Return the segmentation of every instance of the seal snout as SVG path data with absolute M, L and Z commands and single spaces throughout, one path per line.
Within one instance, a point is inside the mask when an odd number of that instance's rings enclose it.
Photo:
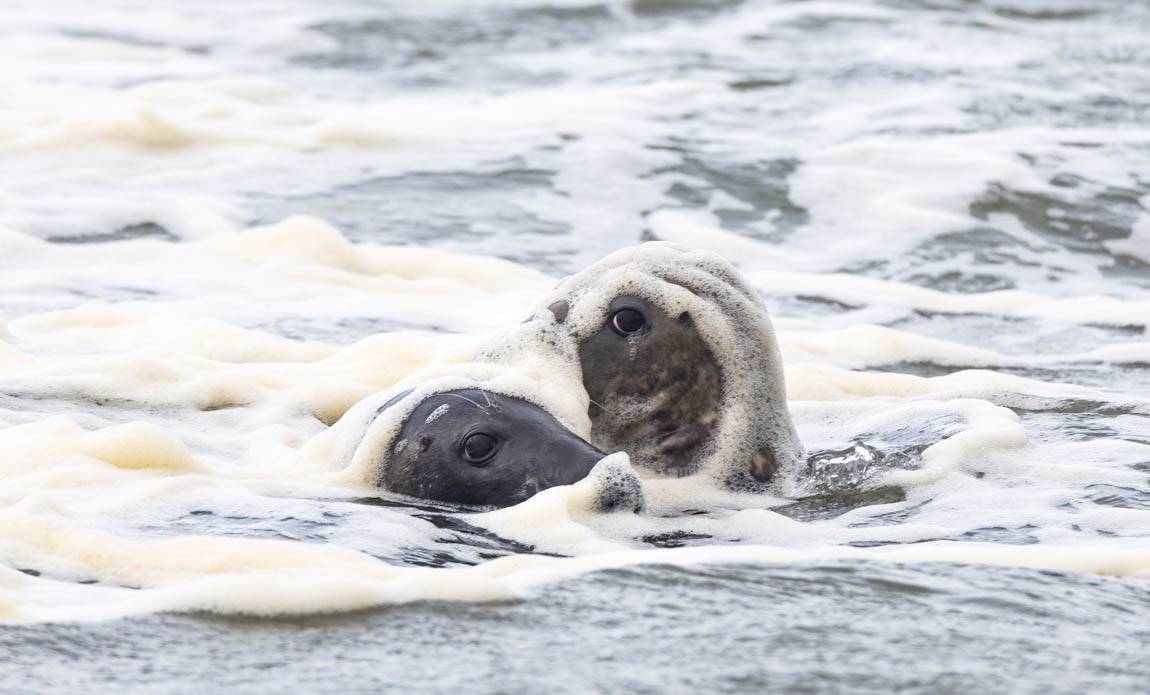
M 601 513 L 641 513 L 645 507 L 645 498 L 640 478 L 630 463 L 629 457 L 625 453 L 619 452 L 604 458 L 589 475 L 589 482 L 595 487 L 594 511 Z
M 543 488 L 576 483 L 585 478 L 606 455 L 605 453 L 578 437 L 566 434 L 545 448 L 540 474 L 540 481 L 544 483 Z
M 578 483 L 589 475 L 606 454 L 583 440 L 564 431 L 551 433 L 554 437 L 551 441 L 539 441 L 539 455 L 533 458 L 530 472 L 526 474 L 522 485 L 514 496 L 515 503 L 525 501 L 541 491 L 554 487 Z

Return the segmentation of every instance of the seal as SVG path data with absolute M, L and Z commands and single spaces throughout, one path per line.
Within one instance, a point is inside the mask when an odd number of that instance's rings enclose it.
M 436 392 L 423 399 L 407 416 L 386 453 L 387 460 L 379 462 L 377 485 L 389 491 L 418 498 L 465 505 L 505 507 L 524 501 L 543 489 L 578 482 L 606 455 L 573 433 L 543 408 L 525 400 L 477 388 Z M 389 400 L 377 412 L 382 413 L 412 393 L 408 390 Z
M 658 475 L 678 477 L 704 473 L 733 489 L 780 492 L 794 478 L 804 454 L 787 406 L 781 357 L 771 321 L 763 301 L 729 262 L 716 254 L 666 242 L 651 242 L 616 252 L 561 281 L 526 322 L 493 338 L 480 353 L 480 358 L 498 364 L 549 362 L 555 372 L 577 371 L 588 398 L 591 443 L 608 451 L 626 451 L 636 467 Z

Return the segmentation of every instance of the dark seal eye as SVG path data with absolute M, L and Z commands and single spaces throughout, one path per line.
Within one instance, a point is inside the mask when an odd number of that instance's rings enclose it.
M 618 310 L 610 317 L 610 324 L 613 331 L 622 336 L 627 336 L 632 335 L 640 331 L 645 327 L 646 323 L 644 315 L 638 310 L 630 307 L 626 307 Z
M 494 436 L 481 432 L 470 434 L 463 442 L 462 453 L 465 460 L 474 465 L 480 465 L 485 463 L 493 457 L 499 442 Z

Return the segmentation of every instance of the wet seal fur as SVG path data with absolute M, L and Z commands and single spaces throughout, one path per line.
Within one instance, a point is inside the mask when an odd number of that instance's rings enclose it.
M 590 442 L 608 451 L 625 450 L 636 466 L 662 476 L 706 475 L 735 490 L 784 492 L 792 485 L 804 453 L 787 407 L 783 369 L 776 337 L 763 301 L 731 264 L 717 254 L 664 242 L 653 242 L 615 252 L 559 283 L 526 322 L 495 337 L 482 351 L 479 358 L 497 364 L 546 362 L 558 373 L 576 372 L 589 397 Z M 632 332 L 611 324 L 620 308 L 642 313 L 643 327 Z
M 553 388 L 551 374 L 537 375 L 526 368 L 467 363 L 442 365 L 415 373 L 394 387 L 359 401 L 331 428 L 313 438 L 300 452 L 301 460 L 334 469 L 334 482 L 384 490 L 416 498 L 473 506 L 502 507 L 517 504 L 541 490 L 582 480 L 594 472 L 594 509 L 605 512 L 644 506 L 637 474 L 627 465 L 595 469 L 605 454 L 585 441 L 590 428 L 585 395 L 568 388 Z M 474 436 L 480 434 L 481 450 L 474 449 Z

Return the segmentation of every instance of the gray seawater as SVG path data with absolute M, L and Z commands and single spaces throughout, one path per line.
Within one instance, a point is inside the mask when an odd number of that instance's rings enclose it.
M 216 687 L 225 692 L 612 692 L 963 693 L 996 692 L 1071 693 L 1144 691 L 1150 669 L 1145 656 L 1150 639 L 1150 598 L 1144 586 L 1111 578 L 957 565 L 902 566 L 884 563 L 834 563 L 784 567 L 746 565 L 689 569 L 659 566 L 607 571 L 555 587 L 533 600 L 509 604 L 422 604 L 336 617 L 270 621 L 198 616 L 164 616 L 104 623 L 9 627 L 0 631 L 0 677 L 6 692 L 140 692 L 199 693 Z
M 458 169 L 444 163 L 365 173 L 325 186 L 323 169 L 288 174 L 295 187 L 204 180 L 204 189 L 228 196 L 252 225 L 302 213 L 319 215 L 355 240 L 433 245 L 497 255 L 561 275 L 612 250 L 653 236 L 645 214 L 668 207 L 707 212 L 726 230 L 804 252 L 811 270 L 844 271 L 958 293 L 1021 288 L 1060 297 L 1096 293 L 1144 299 L 1150 291 L 1150 257 L 1119 253 L 1106 243 L 1130 238 L 1150 191 L 1150 3 L 1102 0 L 904 0 L 824 2 L 636 0 L 630 3 L 371 3 L 236 2 L 226 9 L 164 1 L 133 22 L 128 4 L 40 6 L 4 12 L 22 31 L 163 47 L 209 64 L 211 76 L 242 72 L 282 76 L 320 96 L 351 100 L 360 95 L 514 94 L 542 90 L 703 82 L 707 98 L 677 104 L 672 97 L 611 124 L 498 147 Z M 1150 587 L 1146 581 L 975 566 L 844 562 L 692 568 L 653 566 L 596 573 L 549 588 L 530 600 L 500 604 L 419 604 L 330 617 L 262 621 L 205 615 L 154 616 L 100 623 L 0 626 L 0 690 L 7 692 L 281 692 L 285 690 L 453 692 L 1140 692 L 1150 684 Z M 1005 143 L 1047 187 L 1041 194 L 993 181 L 969 196 L 967 228 L 896 244 L 897 221 L 861 219 L 829 236 L 805 237 L 810 228 L 835 229 L 810 211 L 817 194 L 795 195 L 795 181 L 818 149 L 874 137 L 897 146 L 932 145 L 941 179 L 918 182 L 931 194 L 946 196 L 952 158 Z M 855 316 L 906 331 L 1018 354 L 1071 354 L 1146 339 L 1143 326 L 1083 325 L 1038 319 L 901 310 L 880 311 L 799 293 L 773 292 L 765 297 L 774 314 L 847 325 Z M 1115 439 L 1150 444 L 1150 419 L 1124 405 L 1122 397 L 1150 395 L 1150 363 L 1081 360 L 1005 367 L 1001 371 L 1045 381 L 1100 387 L 1114 400 L 1011 403 L 1036 441 Z M 469 564 L 524 548 L 463 526 L 444 510 L 393 506 L 389 510 L 445 529 L 434 547 L 377 552 L 390 562 L 429 566 Z M 179 236 L 156 219 L 78 224 L 32 205 L 7 212 L 23 227 L 62 244 Z M 151 531 L 159 535 L 191 532 L 326 541 L 325 524 L 299 518 L 243 519 L 202 509 Z M 370 316 L 338 323 L 272 318 L 252 326 L 291 337 L 347 342 L 396 326 Z M 45 286 L 33 300 L 0 299 L 8 316 L 73 304 L 75 298 L 132 299 L 147 291 L 110 282 L 104 286 Z M 825 518 L 855 507 L 899 499 L 897 490 L 845 495 L 834 491 L 780 510 L 798 519 Z M 1074 504 L 1150 510 L 1150 460 L 1134 465 L 1147 476 L 1139 487 L 1090 486 Z M 102 423 L 135 419 L 132 405 L 65 402 L 36 402 L 37 413 L 73 412 Z M 263 26 L 316 38 L 270 52 L 251 48 Z M 885 370 L 935 377 L 969 365 L 920 362 L 883 365 Z M 974 540 L 1031 543 L 1027 528 L 986 527 Z M 890 459 L 922 450 L 912 436 L 878 453 Z M 842 257 L 832 242 L 866 239 L 865 252 Z M 897 201 L 916 183 L 913 173 L 888 183 Z M 155 192 L 104 185 L 108 194 L 146 198 Z M 146 73 L 116 78 L 123 86 L 166 76 Z M 29 398 L 9 392 L 4 408 L 28 407 Z M 703 542 L 707 539 L 650 539 L 651 545 Z M 772 143 L 777 156 L 762 158 L 761 142 Z M 827 450 L 812 465 L 847 455 Z M 343 502 L 324 507 L 337 521 Z

